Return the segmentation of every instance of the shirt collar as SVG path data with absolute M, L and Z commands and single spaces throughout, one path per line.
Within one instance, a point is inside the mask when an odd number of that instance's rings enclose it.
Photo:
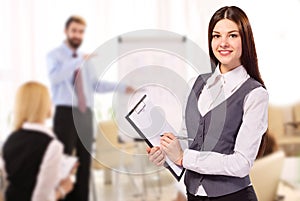
M 217 67 L 211 76 L 207 81 L 205 87 L 208 89 L 214 85 L 216 84 L 220 77 L 222 77 L 222 75 L 219 69 L 219 66 L 217 66 Z
M 241 82 L 245 81 L 249 76 L 245 68 L 241 65 L 232 70 L 223 74 L 222 75 L 224 82 L 224 83 L 229 89 L 234 90 L 234 88 L 238 86 Z
M 26 122 L 24 124 L 23 122 L 22 128 L 28 130 L 38 131 L 44 133 L 49 136 L 55 138 L 56 138 L 55 134 L 43 124 L 38 123 L 34 123 Z
M 69 56 L 70 56 L 71 58 L 74 53 L 72 49 L 66 44 L 66 41 L 63 41 L 62 46 L 62 47 L 64 50 L 65 51 L 66 51 Z M 79 53 L 77 52 L 76 52 L 77 54 Z
M 249 76 L 246 70 L 243 66 L 244 65 L 241 65 L 228 72 L 222 74 L 218 65 L 215 71 L 211 77 L 210 82 L 207 83 L 209 84 L 214 84 L 216 79 L 221 77 L 222 83 L 224 86 L 225 84 L 227 88 L 233 89 L 242 82 L 246 80 Z

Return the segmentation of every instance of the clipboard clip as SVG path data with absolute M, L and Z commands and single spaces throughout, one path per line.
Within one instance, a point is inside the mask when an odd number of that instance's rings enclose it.
M 141 102 L 141 103 L 135 110 L 136 113 L 139 114 L 142 112 L 146 105 L 144 102 Z

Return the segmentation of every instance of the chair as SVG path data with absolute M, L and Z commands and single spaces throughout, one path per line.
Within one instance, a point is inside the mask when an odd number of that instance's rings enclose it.
M 118 128 L 114 121 L 110 120 L 111 121 L 106 121 L 100 122 L 98 126 L 98 130 L 96 138 L 96 145 L 95 154 L 92 165 L 92 168 L 96 170 L 103 169 L 104 171 L 104 177 L 105 184 L 111 184 L 112 170 L 116 170 L 124 172 L 129 176 L 130 181 L 136 189 L 139 189 L 136 183 L 133 175 L 128 172 L 132 171 L 132 168 L 137 168 L 141 171 L 146 173 L 146 169 L 151 166 L 147 164 L 135 153 L 144 153 L 146 149 L 144 141 L 139 143 L 133 142 L 126 142 L 120 143 L 118 136 Z M 147 193 L 146 188 L 146 180 L 151 182 L 151 179 L 145 179 L 146 174 L 139 173 L 142 178 L 142 185 L 143 192 L 137 195 L 142 197 L 143 200 Z M 97 200 L 97 195 L 95 187 L 96 185 L 94 179 L 95 178 L 91 178 L 93 187 L 93 194 L 94 200 Z M 159 190 L 159 195 L 161 192 L 161 179 L 160 174 L 161 173 L 157 172 L 157 183 Z M 118 174 L 116 174 L 117 186 L 116 188 L 119 188 L 118 180 Z M 137 164 L 140 167 L 136 167 Z
M 276 199 L 277 195 L 277 189 L 280 179 L 284 161 L 285 156 L 284 152 L 281 150 L 273 153 L 269 155 L 259 159 L 255 161 L 250 173 L 250 175 L 251 181 L 255 190 L 259 201 L 273 201 Z
M 132 143 L 120 143 L 118 139 L 118 130 L 117 126 L 114 121 L 104 121 L 99 123 L 98 128 L 96 139 L 96 144 L 95 155 L 93 163 L 93 167 L 98 169 L 100 168 L 119 169 L 120 167 L 130 163 L 130 157 L 134 151 L 135 145 Z
M 92 163 L 92 168 L 95 170 L 100 170 L 100 169 L 104 171 L 104 180 L 105 184 L 111 184 L 112 182 L 111 177 L 112 179 L 112 170 L 118 170 L 126 172 L 126 167 L 132 163 L 132 159 L 130 156 L 134 149 L 134 144 L 124 143 L 120 143 L 118 140 L 118 129 L 114 121 L 104 121 L 99 123 L 98 130 L 95 143 L 96 147 Z M 96 185 L 94 178 L 92 176 L 91 181 L 92 179 L 93 194 L 94 200 L 97 200 Z M 118 183 L 118 173 L 116 179 Z

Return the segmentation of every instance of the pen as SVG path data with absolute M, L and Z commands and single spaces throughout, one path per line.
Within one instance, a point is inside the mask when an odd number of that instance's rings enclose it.
M 185 140 L 192 141 L 195 139 L 187 137 L 183 136 L 174 136 L 179 140 Z M 165 135 L 160 135 L 162 137 Z
M 182 136 L 174 136 L 179 140 L 185 140 L 192 141 L 195 139 L 191 138 Z

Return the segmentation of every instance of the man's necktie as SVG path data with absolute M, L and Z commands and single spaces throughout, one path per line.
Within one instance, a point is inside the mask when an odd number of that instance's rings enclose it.
M 85 113 L 87 108 L 86 103 L 84 92 L 83 84 L 82 75 L 80 68 L 79 68 L 75 70 L 74 75 L 74 85 L 75 91 L 77 95 L 78 102 L 78 106 L 79 110 L 83 113 Z M 77 57 L 77 54 L 75 53 L 71 56 L 75 58 Z
M 77 53 L 75 51 L 72 55 L 73 58 L 77 58 Z

